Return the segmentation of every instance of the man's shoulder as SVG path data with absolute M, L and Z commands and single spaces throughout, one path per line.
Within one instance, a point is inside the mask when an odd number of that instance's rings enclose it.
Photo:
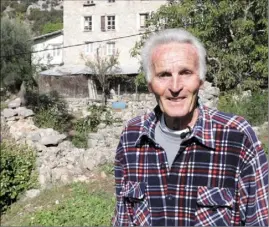
M 243 117 L 242 116 L 231 113 L 229 113 L 213 109 L 207 108 L 204 109 L 207 111 L 205 111 L 210 117 L 210 118 L 214 124 L 221 125 L 225 127 L 235 128 L 240 130 L 243 127 L 250 126 L 249 122 Z
M 146 123 L 150 121 L 150 117 L 151 118 L 153 113 L 151 111 L 151 113 L 140 115 L 133 118 L 127 121 L 125 125 L 126 128 L 140 126 L 138 127 L 143 126 L 146 124 Z
M 215 128 L 222 128 L 231 132 L 233 132 L 237 131 L 244 134 L 248 137 L 249 140 L 253 142 L 257 140 L 256 135 L 256 134 L 248 121 L 243 117 L 239 115 L 234 114 L 211 109 L 206 107 L 205 109 L 205 113 L 209 116 Z

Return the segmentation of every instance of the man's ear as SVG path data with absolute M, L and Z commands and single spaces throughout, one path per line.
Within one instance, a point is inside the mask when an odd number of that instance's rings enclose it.
M 147 86 L 148 86 L 148 89 L 150 93 L 153 93 L 151 83 L 149 82 Z

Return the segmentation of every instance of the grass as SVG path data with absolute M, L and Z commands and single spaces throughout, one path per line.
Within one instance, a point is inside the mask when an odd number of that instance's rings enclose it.
M 101 170 L 97 169 L 95 177 L 88 183 L 75 183 L 59 187 L 55 186 L 53 188 L 42 191 L 40 195 L 33 199 L 21 200 L 13 204 L 9 210 L 1 217 L 1 225 L 6 226 L 107 226 L 111 225 L 111 220 L 114 210 L 115 203 L 114 192 L 114 182 L 112 174 L 109 173 L 105 179 L 96 174 Z M 103 166 L 99 168 L 105 168 Z

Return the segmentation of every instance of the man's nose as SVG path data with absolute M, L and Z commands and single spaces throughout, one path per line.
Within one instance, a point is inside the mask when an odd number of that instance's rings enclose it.
M 180 77 L 181 76 L 175 75 L 174 75 L 171 77 L 169 89 L 171 92 L 171 93 L 175 94 L 179 93 L 182 89 L 183 85 L 181 80 Z

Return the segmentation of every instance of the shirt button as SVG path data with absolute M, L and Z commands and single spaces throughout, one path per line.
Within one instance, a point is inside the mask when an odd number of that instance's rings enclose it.
M 165 163 L 161 163 L 160 168 L 162 169 L 166 169 L 166 164 Z
M 169 201 L 173 200 L 173 199 L 172 195 L 168 195 L 167 198 Z

